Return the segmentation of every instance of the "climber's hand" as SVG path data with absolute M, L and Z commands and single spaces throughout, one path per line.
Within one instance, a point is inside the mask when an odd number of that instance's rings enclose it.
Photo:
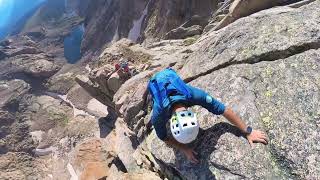
M 266 145 L 268 144 L 268 140 L 266 134 L 264 132 L 257 130 L 253 130 L 248 136 L 247 134 L 247 139 L 250 145 L 252 146 L 254 142 L 255 143 L 262 143 Z
M 191 148 L 185 147 L 181 149 L 184 154 L 185 154 L 188 159 L 189 160 L 194 163 L 196 164 L 199 163 L 199 160 L 194 156 L 198 154 Z

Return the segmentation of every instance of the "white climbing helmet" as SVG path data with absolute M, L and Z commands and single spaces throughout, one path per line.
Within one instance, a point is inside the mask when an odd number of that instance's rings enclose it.
M 189 143 L 196 139 L 197 136 L 199 131 L 199 123 L 198 125 L 196 114 L 190 110 L 187 110 L 183 111 L 177 112 L 173 114 L 170 120 L 170 126 L 171 132 L 174 138 L 179 142 L 185 144 Z

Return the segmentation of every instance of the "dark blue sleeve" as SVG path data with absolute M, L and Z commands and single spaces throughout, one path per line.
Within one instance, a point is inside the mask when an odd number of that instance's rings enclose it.
M 223 114 L 225 110 L 225 105 L 211 96 L 209 94 L 202 90 L 188 85 L 189 88 L 191 92 L 192 98 L 192 102 L 190 102 L 194 105 L 199 105 L 205 108 L 210 112 L 214 114 L 219 115 Z
M 154 109 L 152 113 L 151 121 L 153 126 L 154 126 L 154 128 L 159 139 L 164 140 L 167 138 L 167 134 L 166 123 L 167 121 L 160 116 L 158 112 Z

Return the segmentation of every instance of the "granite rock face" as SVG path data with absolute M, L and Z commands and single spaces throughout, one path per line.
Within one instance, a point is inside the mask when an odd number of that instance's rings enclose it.
M 23 95 L 27 94 L 30 89 L 30 85 L 22 80 L 14 79 L 16 80 L 6 81 L 0 81 L 0 99 L 1 101 L 0 108 L 2 108 L 19 101 Z
M 320 13 L 318 12 L 319 4 L 320 3 L 316 2 L 309 5 L 296 9 L 285 7 L 274 8 L 256 13 L 233 23 L 221 31 L 212 31 L 206 36 L 200 37 L 200 42 L 199 51 L 192 54 L 186 62 L 186 65 L 182 68 L 181 72 L 186 80 L 190 80 L 194 79 L 198 76 L 206 74 L 229 65 L 249 63 L 250 64 L 262 61 L 270 61 L 287 57 L 311 49 L 315 49 L 319 48 L 319 38 L 320 34 L 318 25 Z M 305 18 L 302 18 L 302 13 Z
M 44 28 L 38 26 L 0 43 L 0 179 L 190 179 L 319 179 L 320 175 L 319 157 L 320 117 L 319 93 L 320 81 L 319 1 L 307 0 L 297 4 L 269 9 L 241 18 L 217 31 L 205 28 L 205 33 L 201 34 L 211 17 L 215 16 L 217 21 L 223 20 L 228 11 L 217 14 L 221 7 L 231 5 L 230 1 L 190 1 L 171 0 L 157 1 L 135 0 L 105 1 L 69 0 L 65 3 L 68 13 L 50 22 L 46 22 Z M 151 126 L 150 119 L 152 111 L 150 97 L 146 88 L 148 81 L 153 74 L 166 67 L 172 67 L 191 85 L 203 89 L 235 111 L 248 125 L 266 132 L 270 141 L 268 145 L 256 144 L 251 147 L 236 127 L 227 122 L 222 116 L 214 116 L 201 107 L 193 107 L 198 113 L 201 130 L 196 141 L 189 144 L 198 153 L 199 165 L 190 163 L 182 153 L 169 147 L 157 138 Z M 85 21 L 86 33 L 82 46 L 85 57 L 76 64 L 64 64 L 61 39 L 74 27 Z M 127 60 L 130 69 L 129 73 L 120 72 L 114 65 Z M 174 33 L 166 40 L 161 40 L 168 32 Z M 234 1 L 243 5 L 254 1 Z M 71 15 L 75 13 L 86 19 Z M 242 8 L 231 12 L 242 12 Z M 194 28 L 196 33 L 188 34 Z M 124 37 L 133 38 L 119 40 Z
M 25 95 L 29 93 L 30 89 L 30 85 L 25 82 L 21 80 L 12 80 L 10 81 L 0 81 L 0 102 L 1 100 L 0 106 L 1 110 L 0 112 L 1 126 L 0 135 L 1 133 L 0 150 L 1 154 L 5 153 L 9 151 L 21 151 L 30 152 L 34 146 L 30 135 L 28 135 L 28 127 L 26 123 L 20 121 L 16 121 L 16 118 L 20 118 L 15 116 L 15 112 L 19 107 L 19 102 Z M 20 141 L 21 138 L 24 141 Z
M 107 1 L 99 0 L 94 3 L 90 3 L 87 10 L 86 21 L 85 20 L 86 31 L 84 36 L 84 40 L 82 44 L 82 48 L 83 52 L 95 50 L 100 50 L 106 44 L 114 40 L 117 41 L 124 37 L 128 37 L 129 32 L 133 24 L 132 24 L 134 19 L 139 19 L 141 13 L 147 4 L 147 0 L 135 0 L 137 1 L 123 0 L 119 1 L 113 0 Z
M 218 30 L 232 23 L 238 19 L 252 14 L 262 10 L 270 8 L 276 6 L 284 5 L 296 2 L 299 0 L 276 0 L 268 1 L 270 0 L 264 1 L 266 0 L 256 1 L 236 0 L 231 3 L 227 1 L 224 3 L 227 4 L 232 3 L 229 5 L 229 9 L 227 9 L 228 13 L 224 15 L 224 17 L 211 29 L 216 30 Z M 214 17 L 213 16 L 213 20 L 219 20 L 218 16 Z M 209 22 L 212 23 L 212 22 L 213 21 Z
M 0 66 L 1 70 L 0 74 L 2 79 L 13 79 L 16 77 L 23 79 L 37 78 L 42 79 L 47 78 L 55 74 L 62 66 L 64 64 L 53 56 L 44 51 L 43 47 L 41 47 L 40 43 L 33 41 L 30 37 L 26 36 L 15 36 L 10 40 L 10 44 L 2 47 L 0 45 L 0 52 L 6 55 L 1 60 Z M 26 78 L 22 78 L 21 76 L 27 76 Z
M 12 179 L 21 180 L 26 179 L 29 177 L 38 178 L 42 179 L 41 178 L 45 176 L 46 175 L 41 172 L 42 171 L 44 171 L 46 167 L 44 165 L 42 166 L 36 166 L 36 163 L 32 162 L 36 159 L 30 156 L 29 155 L 29 154 L 21 152 L 13 153 L 11 152 L 6 154 L 2 154 L 0 160 L 0 167 L 1 171 L 0 174 L 0 178 L 6 180 Z M 38 168 L 42 168 L 40 172 Z
M 320 60 L 318 23 L 320 3 L 318 1 L 298 9 L 284 8 L 276 8 L 264 11 L 239 20 L 221 31 L 208 33 L 208 37 L 204 37 L 198 42 L 203 44 L 186 62 L 180 72 L 190 84 L 203 89 L 232 108 L 241 116 L 243 120 L 257 129 L 261 129 L 267 132 L 270 142 L 269 146 L 257 145 L 251 148 L 235 127 L 226 123 L 224 118 L 211 115 L 208 111 L 200 109 L 200 123 L 203 130 L 199 135 L 198 139 L 192 145 L 199 154 L 201 165 L 193 165 L 186 161 L 185 157 L 179 153 L 169 148 L 151 134 L 148 141 L 149 146 L 156 157 L 177 170 L 185 179 L 224 179 L 229 178 L 240 179 L 244 178 L 253 179 L 261 178 L 266 179 L 316 179 L 320 177 L 319 164 L 315 162 L 319 159 L 319 144 L 316 139 L 319 135 L 319 72 Z M 305 23 L 315 24 L 306 28 Z M 309 19 L 301 19 L 301 14 Z M 303 37 L 299 35 L 303 32 Z
M 103 50 L 105 44 L 111 44 L 123 38 L 128 38 L 135 42 L 143 42 L 147 44 L 151 44 L 162 39 L 183 39 L 189 36 L 202 34 L 204 27 L 206 32 L 211 29 L 217 30 L 228 25 L 238 19 L 262 10 L 276 6 L 288 4 L 298 0 L 291 0 L 253 1 L 237 1 L 221 0 L 217 1 L 211 0 L 204 0 L 200 1 L 196 0 L 165 0 L 161 1 L 145 0 L 133 0 L 135 1 L 124 0 L 118 1 L 114 0 L 106 1 L 100 0 L 93 3 L 89 3 L 86 9 L 85 24 L 86 30 L 82 46 L 82 53 L 87 54 L 99 50 Z
M 36 145 L 33 141 L 29 132 L 29 127 L 27 123 L 23 121 L 21 117 L 17 115 L 16 111 L 19 109 L 19 104 L 20 100 L 30 92 L 30 85 L 22 80 L 16 80 L 4 81 L 0 82 L 0 126 L 0 152 L 1 156 L 0 161 L 0 167 L 1 171 L 0 176 L 1 179 L 22 179 L 29 176 L 33 176 L 35 177 L 38 172 L 32 169 L 33 166 L 32 159 L 29 155 L 35 147 Z
M 141 42 L 145 40 L 152 43 L 156 39 L 163 39 L 168 32 L 181 26 L 182 26 L 179 30 L 184 32 L 185 35 L 181 36 L 174 35 L 174 38 L 183 38 L 190 35 L 201 34 L 203 28 L 208 22 L 208 20 L 211 15 L 218 7 L 218 1 L 206 0 L 201 1 L 193 0 L 165 0 L 161 1 L 143 0 L 134 0 L 136 1 L 124 0 L 119 1 L 113 0 L 108 1 L 100 0 L 93 3 L 89 3 L 85 24 L 87 28 L 82 45 L 82 52 L 89 52 L 93 50 L 101 50 L 104 44 L 108 44 L 121 39 L 122 38 L 128 38 L 136 42 Z M 196 26 L 190 29 L 190 27 L 195 25 Z M 201 25 L 201 29 L 197 27 Z M 166 37 L 170 38 L 173 36 L 168 36 Z
M 195 25 L 188 28 L 180 27 L 177 28 L 172 30 L 165 35 L 165 39 L 183 39 L 187 37 L 198 35 L 200 35 L 202 32 L 202 27 L 198 25 Z
M 185 162 L 185 157 L 169 148 L 156 138 L 150 140 L 152 149 L 155 156 L 176 168 L 186 179 L 205 179 L 212 177 L 223 179 L 232 177 L 237 178 L 252 178 L 281 179 L 294 178 L 311 179 L 319 177 L 319 166 L 316 162 L 319 157 L 319 144 L 316 139 L 319 135 L 319 81 L 320 50 L 310 50 L 303 53 L 286 58 L 270 62 L 261 62 L 251 65 L 245 64 L 230 66 L 191 81 L 191 85 L 202 88 L 235 110 L 245 121 L 256 129 L 261 129 L 267 132 L 270 142 L 270 146 L 255 145 L 252 149 L 235 127 L 227 124 L 223 118 L 213 116 L 205 110 L 201 109 L 200 122 L 203 131 L 193 145 L 199 154 L 201 165 L 194 165 Z

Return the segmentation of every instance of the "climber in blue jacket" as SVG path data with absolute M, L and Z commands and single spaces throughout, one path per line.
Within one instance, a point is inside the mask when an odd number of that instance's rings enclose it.
M 198 161 L 192 148 L 187 147 L 185 144 L 189 143 L 196 139 L 199 131 L 199 124 L 196 115 L 189 107 L 196 105 L 199 105 L 205 108 L 210 112 L 217 115 L 222 115 L 242 131 L 251 145 L 255 142 L 266 144 L 268 143 L 267 137 L 265 133 L 261 131 L 252 129 L 252 127 L 248 126 L 229 108 L 202 90 L 191 86 L 185 83 L 172 68 L 168 68 L 155 74 L 150 80 L 148 85 L 148 89 L 152 96 L 153 104 L 153 110 L 151 120 L 157 135 L 160 139 L 164 141 L 168 144 L 182 151 L 191 162 L 198 163 Z M 166 123 L 170 120 L 170 128 L 173 138 L 167 135 Z

